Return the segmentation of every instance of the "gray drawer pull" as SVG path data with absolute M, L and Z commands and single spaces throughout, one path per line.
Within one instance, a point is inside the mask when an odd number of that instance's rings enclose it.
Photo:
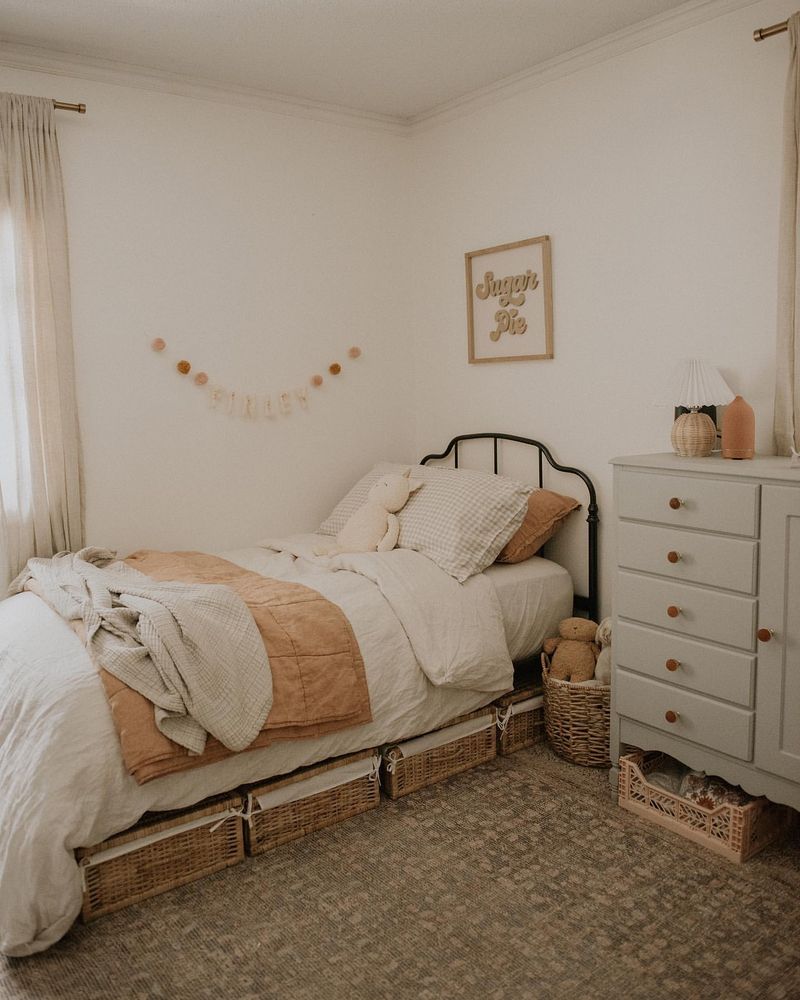
M 667 615 L 671 618 L 677 618 L 681 613 L 681 608 L 677 606 L 671 605 L 667 609 Z
M 673 724 L 677 722 L 679 718 L 679 713 L 672 710 L 668 710 L 665 714 L 665 719 L 668 723 Z
M 668 501 L 668 505 L 671 509 L 676 510 L 680 509 L 686 502 L 682 499 L 677 497 L 673 497 Z

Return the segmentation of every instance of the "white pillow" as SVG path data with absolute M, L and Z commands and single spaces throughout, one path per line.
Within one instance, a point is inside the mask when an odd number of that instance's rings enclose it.
M 424 485 L 410 497 L 404 508 L 399 512 L 400 528 L 398 547 L 416 550 L 426 555 L 460 582 L 488 567 L 521 525 L 527 512 L 530 487 L 498 475 L 472 470 L 422 466 L 413 466 L 411 477 L 422 480 Z M 369 489 L 379 477 L 389 471 L 404 471 L 407 466 L 381 462 L 362 478 L 340 502 L 319 529 L 321 533 L 336 535 L 350 516 L 365 503 Z

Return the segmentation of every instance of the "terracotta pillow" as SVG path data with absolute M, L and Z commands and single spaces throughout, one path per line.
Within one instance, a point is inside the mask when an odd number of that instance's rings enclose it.
M 516 563 L 524 561 L 538 552 L 546 542 L 556 534 L 569 514 L 582 505 L 576 499 L 543 489 L 536 489 L 529 495 L 527 512 L 521 526 L 503 548 L 495 561 L 501 563 Z

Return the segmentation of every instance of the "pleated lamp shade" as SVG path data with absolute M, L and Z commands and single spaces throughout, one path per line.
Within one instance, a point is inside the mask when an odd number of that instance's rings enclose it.
M 674 422 L 671 435 L 672 445 L 677 454 L 684 457 L 702 457 L 710 455 L 716 441 L 716 426 L 708 415 L 698 412 L 700 407 L 725 405 L 733 400 L 734 394 L 715 367 L 699 359 L 689 359 L 682 362 L 675 371 L 671 383 L 671 397 L 675 405 L 691 409 L 689 413 L 681 414 Z
M 726 405 L 733 400 L 734 394 L 715 367 L 701 360 L 695 359 L 688 359 L 681 362 L 673 372 L 670 397 L 674 405 L 689 408 L 708 406 Z

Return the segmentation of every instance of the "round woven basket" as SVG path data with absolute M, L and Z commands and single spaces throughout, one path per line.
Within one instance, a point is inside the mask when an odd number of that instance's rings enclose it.
M 610 720 L 610 686 L 576 683 L 555 679 L 550 676 L 550 665 L 547 654 L 541 653 L 545 728 L 548 741 L 556 753 L 573 763 L 591 767 L 609 767 L 611 763 L 609 742 Z

